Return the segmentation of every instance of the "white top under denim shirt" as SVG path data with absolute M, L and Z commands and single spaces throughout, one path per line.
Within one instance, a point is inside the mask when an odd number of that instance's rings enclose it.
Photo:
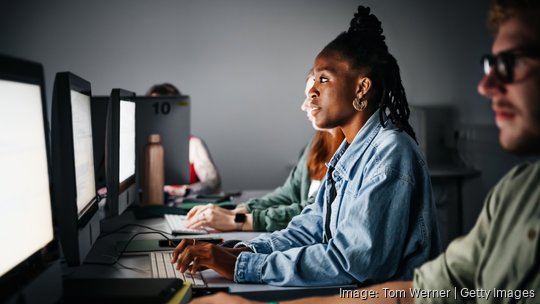
M 414 269 L 438 255 L 441 247 L 431 189 L 431 185 L 427 165 L 416 143 L 406 132 L 398 130 L 385 115 L 386 128 L 381 127 L 378 110 L 360 130 L 350 145 L 345 140 L 328 164 L 329 170 L 314 203 L 306 207 L 300 215 L 294 217 L 286 229 L 239 244 L 249 246 L 255 252 L 242 252 L 236 261 L 234 278 L 236 282 L 259 282 L 282 286 L 318 286 L 355 283 L 368 284 L 391 280 L 412 279 Z M 330 232 L 331 237 L 327 243 L 324 236 L 326 209 L 330 195 L 331 179 L 335 182 L 336 196 L 331 206 Z

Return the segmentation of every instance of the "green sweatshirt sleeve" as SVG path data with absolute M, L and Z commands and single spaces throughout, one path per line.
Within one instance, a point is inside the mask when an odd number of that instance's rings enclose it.
M 294 216 L 300 214 L 305 207 L 310 204 L 313 203 L 315 196 L 312 196 L 307 199 L 303 200 L 299 203 L 294 203 L 290 205 L 282 205 L 260 210 L 255 210 L 252 212 L 253 216 L 253 231 L 264 231 L 271 232 L 282 229 L 286 228 L 288 224 Z
M 302 211 L 303 208 L 309 204 L 308 195 L 309 186 L 311 181 L 307 169 L 307 156 L 309 153 L 309 145 L 304 150 L 297 164 L 291 171 L 287 179 L 283 185 L 277 188 L 272 192 L 260 198 L 251 199 L 244 204 L 248 212 L 253 213 L 253 231 L 267 231 L 269 232 L 285 228 L 291 219 Z

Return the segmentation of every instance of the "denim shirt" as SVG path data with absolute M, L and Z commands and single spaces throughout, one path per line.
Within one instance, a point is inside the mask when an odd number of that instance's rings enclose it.
M 355 283 L 370 284 L 391 280 L 412 280 L 414 269 L 437 255 L 441 248 L 432 196 L 430 178 L 426 162 L 420 152 L 418 146 L 406 132 L 400 131 L 385 117 L 385 128 L 380 125 L 379 112 L 375 112 L 359 132 L 349 146 L 345 140 L 327 165 L 329 169 L 314 203 L 306 207 L 301 214 L 293 218 L 286 229 L 242 243 L 254 252 L 241 252 L 236 261 L 234 278 L 236 282 L 253 282 L 284 286 L 318 286 Z M 336 197 L 331 204 L 330 229 L 332 237 L 326 242 L 324 235 L 327 205 L 329 201 L 332 181 L 335 186 Z

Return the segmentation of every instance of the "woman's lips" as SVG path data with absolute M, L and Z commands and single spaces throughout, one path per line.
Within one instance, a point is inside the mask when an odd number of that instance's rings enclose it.
M 315 118 L 314 117 L 320 110 L 320 108 L 318 107 L 311 106 L 306 110 L 306 114 L 309 120 L 313 122 Z
M 316 116 L 315 115 L 320 112 L 321 108 L 319 107 L 311 107 L 308 113 L 312 116 Z

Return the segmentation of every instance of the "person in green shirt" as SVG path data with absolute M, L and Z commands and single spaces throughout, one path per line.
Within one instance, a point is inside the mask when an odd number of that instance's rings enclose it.
M 480 303 L 540 303 L 540 161 L 518 165 L 503 177 L 487 196 L 483 209 L 474 227 L 468 234 L 453 241 L 441 255 L 416 269 L 413 281 L 389 282 L 357 290 L 341 292 L 339 296 L 320 298 L 308 298 L 284 303 Z M 491 106 L 495 114 L 495 122 L 500 131 L 499 140 L 502 147 L 509 152 L 524 155 L 540 156 L 540 0 L 494 0 L 489 11 L 489 23 L 495 34 L 492 54 L 483 56 L 483 62 L 485 74 L 478 85 L 478 93 L 491 99 Z M 253 303 L 247 300 L 221 293 L 211 297 L 197 299 L 194 303 Z
M 221 231 L 254 231 L 269 232 L 284 229 L 293 217 L 301 213 L 304 208 L 313 202 L 327 169 L 325 163 L 328 162 L 344 139 L 343 133 L 339 130 L 320 130 L 313 125 L 317 131 L 311 141 L 303 151 L 298 162 L 289 174 L 284 184 L 265 196 L 252 199 L 239 205 L 233 210 L 228 210 L 212 204 L 192 208 L 187 215 L 189 228 L 209 227 Z M 306 112 L 309 120 L 312 120 L 309 100 L 307 97 L 302 106 L 302 110 Z M 306 96 L 314 81 L 311 71 L 307 79 L 305 92 Z M 240 223 L 235 222 L 235 217 L 237 213 L 246 214 L 245 221 Z

